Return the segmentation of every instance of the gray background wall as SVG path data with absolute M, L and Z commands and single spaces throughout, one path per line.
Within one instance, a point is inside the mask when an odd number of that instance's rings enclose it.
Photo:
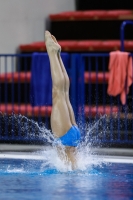
M 43 41 L 44 39 L 45 22 L 49 14 L 54 13 L 56 13 L 64 11 L 70 11 L 75 10 L 75 0 L 0 0 L 0 53 L 15 53 L 20 43 L 21 44 L 28 43 L 36 41 Z

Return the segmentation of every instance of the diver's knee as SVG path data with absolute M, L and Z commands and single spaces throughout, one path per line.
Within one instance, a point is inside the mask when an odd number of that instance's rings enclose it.
M 65 97 L 65 93 L 63 89 L 62 88 L 54 87 L 52 90 L 52 94 L 53 98 L 58 97 L 60 100 L 60 97 Z
M 61 78 L 58 78 L 55 82 L 53 86 L 53 90 L 57 91 L 56 90 L 58 91 L 59 90 L 61 90 L 61 91 L 65 89 L 65 79 L 63 77 L 59 77 Z

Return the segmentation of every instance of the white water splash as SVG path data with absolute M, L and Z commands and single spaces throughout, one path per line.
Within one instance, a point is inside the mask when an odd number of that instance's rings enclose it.
M 97 139 L 95 138 L 102 134 L 105 134 L 105 131 L 109 129 L 103 125 L 106 115 L 104 115 L 98 120 L 92 124 L 86 124 L 84 138 L 82 138 L 82 141 L 76 149 L 76 153 L 75 155 L 77 163 L 77 170 L 85 171 L 86 170 L 91 167 L 95 166 L 99 166 L 102 165 L 103 161 L 102 157 L 100 155 L 100 157 L 93 152 L 92 147 L 93 139 Z M 71 162 L 70 164 L 67 160 L 67 158 L 65 152 L 65 148 L 64 146 L 60 144 L 60 148 L 61 154 L 62 154 L 64 159 L 62 160 L 58 154 L 58 151 L 56 146 L 51 146 L 50 149 L 40 151 L 39 154 L 43 155 L 44 157 L 44 162 L 41 167 L 43 169 L 45 169 L 47 165 L 48 166 L 53 169 L 53 168 L 61 172 L 73 171 L 72 170 Z M 51 136 L 51 131 L 47 136 L 48 142 L 49 140 L 51 144 L 52 143 L 50 139 L 48 139 L 48 137 L 52 138 L 52 142 L 53 140 L 53 138 Z M 44 128 L 44 133 L 46 130 L 44 126 Z M 99 135 L 98 136 L 97 131 L 99 131 Z M 68 163 L 66 166 L 65 162 L 65 160 L 67 164 Z M 43 128 L 41 130 L 43 133 Z M 45 138 L 45 133 L 44 136 Z
M 60 172 L 74 171 L 72 169 L 71 163 L 69 162 L 65 153 L 65 148 L 64 146 L 60 144 L 60 149 L 62 156 L 63 154 L 63 158 L 62 160 L 58 154 L 57 146 L 51 145 L 54 141 L 54 137 L 50 130 L 46 129 L 45 125 L 39 126 L 38 123 L 23 116 L 19 115 L 19 117 L 14 117 L 14 114 L 13 116 L 14 118 L 10 118 L 11 123 L 14 119 L 15 119 L 21 128 L 22 133 L 23 132 L 27 131 L 26 136 L 27 138 L 30 133 L 30 137 L 35 135 L 35 131 L 38 131 L 42 139 L 46 140 L 50 144 L 50 148 L 43 150 L 43 146 L 41 151 L 37 152 L 37 155 L 41 155 L 43 158 L 43 162 L 41 163 L 39 171 L 42 172 L 47 169 L 54 169 Z M 77 170 L 84 171 L 94 166 L 98 166 L 102 164 L 103 161 L 100 155 L 100 159 L 99 157 L 93 153 L 92 148 L 93 138 L 94 140 L 98 136 L 97 131 L 99 131 L 99 135 L 104 134 L 107 129 L 107 127 L 103 126 L 104 121 L 106 116 L 102 116 L 100 119 L 92 124 L 86 124 L 84 137 L 82 137 L 82 141 L 76 149 L 76 153 L 75 156 L 77 163 Z M 17 168 L 12 169 L 8 168 L 7 171 L 10 172 L 19 172 L 23 172 L 23 169 L 15 169 Z M 28 127 L 32 125 L 32 129 Z
M 58 171 L 62 172 L 73 171 L 72 168 L 71 163 L 67 162 L 65 162 L 67 159 L 67 157 L 66 157 L 64 148 L 63 145 L 61 149 L 60 147 L 61 152 L 64 156 L 63 161 L 58 154 L 58 151 L 56 147 L 51 147 L 48 149 L 43 150 L 37 153 L 39 155 L 41 154 L 44 158 L 43 163 L 41 166 L 41 171 L 45 170 L 47 167 L 52 169 L 56 169 Z M 76 151 L 76 155 L 75 155 L 77 163 L 77 169 L 75 170 L 79 170 L 84 171 L 91 167 L 92 167 L 95 165 L 101 165 L 102 163 L 103 162 L 101 156 L 99 159 L 98 155 L 94 155 L 91 149 L 92 148 L 88 146 L 84 147 L 81 145 L 77 147 Z M 66 163 L 68 164 L 65 164 Z

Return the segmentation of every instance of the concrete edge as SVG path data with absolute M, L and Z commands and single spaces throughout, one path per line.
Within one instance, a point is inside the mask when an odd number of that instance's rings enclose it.
M 20 145 L 14 144 L 0 144 L 0 153 L 7 152 L 33 152 L 46 150 L 50 148 L 52 147 L 49 145 L 22 145 L 18 144 Z M 90 152 L 91 150 L 92 154 L 102 155 L 119 156 L 133 156 L 133 149 L 121 148 L 104 148 L 90 147 Z

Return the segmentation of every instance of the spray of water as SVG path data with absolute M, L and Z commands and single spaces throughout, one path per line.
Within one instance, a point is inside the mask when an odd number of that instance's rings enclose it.
M 83 134 L 81 143 L 80 143 L 76 149 L 75 156 L 77 164 L 77 170 L 84 171 L 86 171 L 89 167 L 89 169 L 94 166 L 101 165 L 102 165 L 103 161 L 103 160 L 101 156 L 100 157 L 93 152 L 93 141 L 95 141 L 103 135 L 105 134 L 109 127 L 105 126 L 106 115 L 103 116 L 99 118 L 101 119 L 95 121 L 92 123 L 86 123 L 86 125 L 84 129 L 85 133 Z M 57 148 L 57 146 L 56 145 L 52 145 L 50 149 L 39 152 L 40 154 L 44 155 L 45 162 L 43 163 L 42 167 L 44 170 L 47 164 L 48 166 L 49 164 L 50 168 L 54 168 L 62 172 L 72 171 L 72 167 L 70 162 L 68 162 L 68 159 L 65 153 L 65 147 L 60 143 Z M 59 147 L 60 149 L 60 153 L 63 155 L 60 157 L 58 153 L 58 149 Z M 98 146 L 102 146 L 101 145 L 99 141 Z M 42 131 L 43 133 L 43 129 L 42 127 Z M 66 162 L 67 164 L 67 165 L 65 164 Z M 60 158 L 62 158 L 63 156 L 63 159 Z
M 7 115 L 2 116 L 1 114 L 1 119 L 3 119 L 3 123 L 7 125 L 8 132 L 8 136 L 16 135 L 16 137 L 21 134 L 24 138 L 34 138 L 38 138 L 39 140 L 46 141 L 50 146 L 50 148 L 43 150 L 43 146 L 41 151 L 37 152 L 37 155 L 40 155 L 44 157 L 43 161 L 40 165 L 40 170 L 41 172 L 46 170 L 47 169 L 54 169 L 58 171 L 63 172 L 72 171 L 72 167 L 70 162 L 69 162 L 65 152 L 65 147 L 59 143 L 59 147 L 53 145 L 54 137 L 51 131 L 46 128 L 45 124 L 41 124 L 41 126 L 36 122 L 33 120 L 31 120 L 24 116 L 20 115 L 16 116 L 17 115 L 5 116 Z M 101 157 L 99 158 L 97 154 L 96 156 L 93 152 L 92 147 L 93 141 L 95 141 L 104 136 L 106 132 L 108 129 L 108 123 L 105 123 L 107 117 L 108 116 L 104 115 L 96 121 L 93 121 L 93 123 L 86 123 L 86 125 L 84 129 L 84 134 L 82 138 L 82 140 L 78 147 L 77 146 L 75 156 L 77 163 L 77 170 L 84 171 L 94 166 L 95 165 L 101 165 L 103 161 L 102 161 Z M 59 156 L 58 152 L 58 147 L 59 148 L 60 148 L 60 152 L 61 156 Z M 8 168 L 8 172 L 9 171 L 13 169 Z M 1 124 L 1 129 L 2 127 L 2 122 Z

